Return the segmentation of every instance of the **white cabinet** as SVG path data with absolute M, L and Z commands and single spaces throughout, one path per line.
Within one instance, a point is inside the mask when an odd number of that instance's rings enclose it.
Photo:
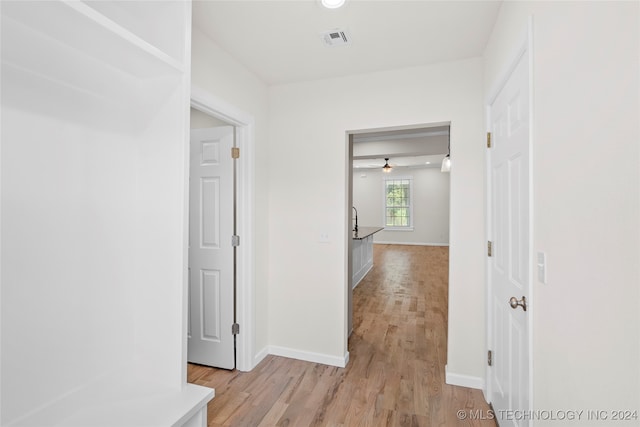
M 0 1 L 2 70 L 1 177 L 1 322 L 0 425 L 75 425 L 127 425 L 180 425 L 197 423 L 206 413 L 206 405 L 214 391 L 186 384 L 186 181 L 189 117 L 191 5 L 190 1 L 48 1 Z
M 358 231 L 353 233 L 352 256 L 352 269 L 353 273 L 352 280 L 352 286 L 354 289 L 373 267 L 373 234 L 384 229 L 380 227 L 360 227 Z
M 354 239 L 353 244 L 353 279 L 352 281 L 354 289 L 371 269 L 373 266 L 373 234 L 363 239 Z

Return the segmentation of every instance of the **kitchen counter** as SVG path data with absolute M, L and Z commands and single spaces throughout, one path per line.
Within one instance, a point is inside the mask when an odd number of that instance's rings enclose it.
M 362 240 L 384 229 L 384 227 L 358 227 L 358 231 L 353 231 L 353 239 L 358 240 Z
M 378 232 L 384 229 L 383 227 L 366 227 L 358 227 L 358 232 L 353 231 L 352 256 L 352 286 L 354 289 L 373 267 L 373 235 Z

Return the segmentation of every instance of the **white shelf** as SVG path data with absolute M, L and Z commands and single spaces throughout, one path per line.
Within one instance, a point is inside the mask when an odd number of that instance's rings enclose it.
M 5 20 L 11 20 L 31 29 L 33 33 L 40 33 L 39 43 L 45 43 L 39 48 L 56 50 L 58 46 L 66 46 L 91 59 L 100 61 L 123 72 L 140 78 L 157 76 L 159 71 L 166 73 L 170 69 L 182 73 L 185 69 L 182 59 L 172 56 L 116 23 L 93 8 L 79 1 L 43 1 L 41 2 L 2 2 L 3 30 Z M 32 42 L 39 38 L 33 34 L 28 41 Z M 147 3 L 148 10 L 153 11 L 153 3 Z M 153 20 L 153 16 L 149 16 L 148 20 Z M 49 41 L 43 42 L 43 36 Z
M 68 394 L 61 399 L 22 418 L 11 423 L 6 427 L 84 427 L 88 426 L 99 427 L 125 426 L 148 427 L 176 427 L 190 425 L 189 420 L 197 416 L 200 411 L 206 412 L 207 403 L 214 397 L 215 393 L 213 389 L 192 384 L 187 384 L 180 390 L 169 389 L 138 378 L 132 372 L 118 372 Z
M 129 3 L 127 2 L 96 2 L 92 7 L 82 2 L 74 1 L 65 1 L 60 4 L 65 5 L 77 12 L 80 16 L 92 21 L 96 24 L 95 29 L 103 29 L 109 32 L 115 37 L 119 37 L 133 48 L 133 51 L 138 50 L 137 57 L 142 52 L 179 71 L 183 71 L 184 69 L 180 60 L 184 57 L 184 52 L 174 51 L 174 55 L 169 54 L 150 43 L 136 34 L 116 23 L 98 11 L 96 7 L 100 5 L 114 5 L 121 9 Z M 122 44 L 115 45 L 114 39 L 114 47 L 118 49 L 117 56 L 123 48 Z M 147 22 L 154 22 L 154 16 L 147 16 Z M 148 1 L 145 8 L 150 11 Z M 114 57 L 114 63 L 117 63 L 117 57 Z M 109 11 L 118 10 L 110 7 Z M 130 2 L 134 5 L 141 2 Z M 138 23 L 144 23 L 145 21 L 139 20 Z M 155 2 L 151 7 L 156 8 Z M 135 24 L 129 26 L 135 28 Z M 181 36 L 178 33 L 176 37 Z
M 83 3 L 54 1 L 30 2 L 0 2 L 2 13 L 2 49 L 3 103 L 100 128 L 116 131 L 132 131 L 137 126 L 144 126 L 144 116 L 156 111 L 173 89 L 181 85 L 184 77 L 184 65 L 177 60 Z M 153 4 L 147 1 L 147 7 L 153 10 Z
M 82 13 L 91 14 L 86 9 L 85 5 L 93 9 L 99 13 L 96 18 L 100 23 L 106 18 L 111 21 L 102 24 L 106 26 L 113 26 L 113 23 L 117 23 L 114 32 L 126 34 L 127 30 L 153 47 L 152 51 L 158 50 L 172 58 L 180 63 L 185 56 L 185 39 L 182 25 L 176 25 L 176 22 L 183 22 L 190 19 L 187 15 L 188 10 L 184 1 L 154 1 L 150 10 L 149 1 L 112 1 L 84 0 L 79 6 Z M 132 43 L 140 43 L 133 38 Z

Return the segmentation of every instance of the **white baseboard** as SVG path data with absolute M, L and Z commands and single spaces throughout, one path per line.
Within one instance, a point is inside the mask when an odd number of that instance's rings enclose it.
M 254 356 L 252 369 L 256 367 L 269 353 L 269 348 L 270 347 L 266 346 Z
M 483 396 L 486 402 L 489 403 L 490 403 L 490 399 L 488 393 L 487 387 L 485 387 L 481 390 L 483 391 Z
M 352 285 L 352 289 L 355 289 L 356 287 L 373 268 L 373 264 L 371 264 L 371 265 L 363 275 Z
M 402 245 L 423 246 L 449 246 L 449 243 L 436 243 L 414 242 L 402 242 L 380 241 L 374 241 L 374 245 L 377 244 L 385 244 Z
M 465 387 L 476 389 L 484 390 L 485 386 L 485 382 L 484 378 L 472 376 L 454 373 L 449 371 L 448 366 L 445 366 L 445 382 L 450 385 L 460 386 Z
M 319 353 L 303 351 L 279 346 L 269 346 L 269 350 L 268 353 L 273 355 L 296 359 L 310 362 L 323 364 L 343 368 L 347 365 L 349 358 L 349 353 L 347 352 L 344 357 L 338 357 Z

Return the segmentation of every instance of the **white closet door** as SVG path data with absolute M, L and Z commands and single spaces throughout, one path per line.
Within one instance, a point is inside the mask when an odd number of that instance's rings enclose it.
M 234 294 L 233 286 L 234 262 L 232 241 L 233 229 L 233 161 L 231 157 L 231 149 L 233 145 L 233 126 L 191 130 L 191 137 L 189 263 L 189 311 L 188 358 L 190 362 L 227 369 L 235 368 L 234 337 L 232 333 Z

